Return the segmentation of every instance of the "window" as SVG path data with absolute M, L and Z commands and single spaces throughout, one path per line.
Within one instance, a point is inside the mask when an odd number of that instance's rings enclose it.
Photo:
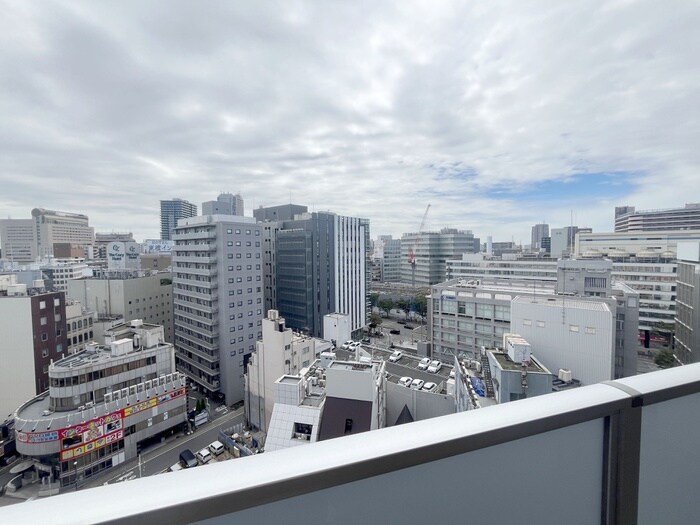
M 227 246 L 232 247 L 233 245 L 233 241 L 227 241 Z
M 46 309 L 46 302 L 44 301 L 40 301 L 40 309 Z
M 227 229 L 227 234 L 231 234 L 233 233 L 232 229 Z
M 48 348 L 44 348 L 43 350 L 42 348 L 42 357 L 47 358 L 49 354 Z
M 47 324 L 47 316 L 46 318 L 45 316 L 40 318 L 40 325 L 44 326 L 45 325 Z
M 596 333 L 596 329 L 593 327 L 585 327 L 585 333 L 590 334 L 594 334 Z
M 523 319 L 523 325 L 526 326 L 530 326 L 532 325 L 532 321 L 529 319 Z
M 577 325 L 569 325 L 569 328 L 570 332 L 579 332 L 579 326 Z
M 42 333 L 41 336 L 41 341 L 46 341 L 48 340 L 48 336 L 47 333 Z
M 54 306 L 60 306 L 60 298 L 55 298 L 54 301 Z
M 545 326 L 545 322 L 543 321 L 536 321 L 536 323 L 537 327 L 544 328 Z
M 351 419 L 346 419 L 345 422 L 345 427 L 344 434 L 349 434 L 352 432 L 353 424 L 353 420 Z
M 63 350 L 63 348 L 62 343 L 60 343 L 56 345 L 56 351 L 57 353 L 61 353 Z

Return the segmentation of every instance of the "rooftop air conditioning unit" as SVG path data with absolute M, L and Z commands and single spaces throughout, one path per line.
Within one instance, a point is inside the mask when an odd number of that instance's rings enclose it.
M 571 370 L 567 369 L 559 369 L 558 376 L 559 379 L 567 383 L 572 381 L 572 374 Z

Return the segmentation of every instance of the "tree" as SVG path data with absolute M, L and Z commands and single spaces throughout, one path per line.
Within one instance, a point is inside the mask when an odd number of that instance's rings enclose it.
M 665 348 L 660 351 L 656 356 L 654 360 L 655 364 L 662 368 L 668 368 L 676 366 L 676 360 L 673 352 L 670 348 Z
M 414 300 L 416 311 L 421 317 L 425 317 L 427 313 L 427 297 L 423 294 L 418 294 Z
M 377 327 L 378 326 L 382 324 L 382 319 L 380 315 L 376 313 L 372 313 L 370 316 L 370 321 L 369 325 L 370 329 L 376 329 Z
M 402 298 L 398 300 L 397 299 L 396 306 L 397 308 L 403 311 L 405 316 L 407 317 L 408 316 L 408 312 L 410 308 L 410 301 L 406 299 Z
M 371 306 L 374 307 L 378 306 L 379 298 L 379 294 L 375 292 L 371 292 L 369 296 Z
M 394 308 L 394 302 L 392 299 L 388 298 L 383 298 L 378 301 L 378 306 L 381 311 L 385 311 L 388 317 L 392 308 Z

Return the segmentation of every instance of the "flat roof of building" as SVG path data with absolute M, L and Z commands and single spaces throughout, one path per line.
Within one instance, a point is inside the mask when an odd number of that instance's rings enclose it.
M 607 303 L 603 300 L 599 301 L 591 300 L 586 300 L 573 296 L 566 296 L 560 295 L 544 298 L 540 298 L 523 295 L 519 295 L 513 298 L 512 302 L 515 303 L 535 304 L 542 305 L 549 307 L 564 308 L 570 308 L 594 311 L 606 312 L 610 311 Z M 596 299 L 594 297 L 590 299 Z
M 523 369 L 522 364 L 514 362 L 511 360 L 507 353 L 499 350 L 489 350 L 496 360 L 501 369 L 509 371 L 522 371 Z M 545 368 L 532 356 L 525 370 L 532 373 L 541 373 L 550 374 L 549 370 Z

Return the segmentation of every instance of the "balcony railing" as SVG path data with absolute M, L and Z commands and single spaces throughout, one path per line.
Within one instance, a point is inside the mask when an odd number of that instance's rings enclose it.
M 44 522 L 50 516 L 52 525 L 75 522 L 128 524 L 247 523 L 411 523 L 598 523 L 647 524 L 696 523 L 700 512 L 697 484 L 700 461 L 697 447 L 700 442 L 700 363 L 461 413 L 205 466 L 57 496 L 0 509 L 0 523 Z

